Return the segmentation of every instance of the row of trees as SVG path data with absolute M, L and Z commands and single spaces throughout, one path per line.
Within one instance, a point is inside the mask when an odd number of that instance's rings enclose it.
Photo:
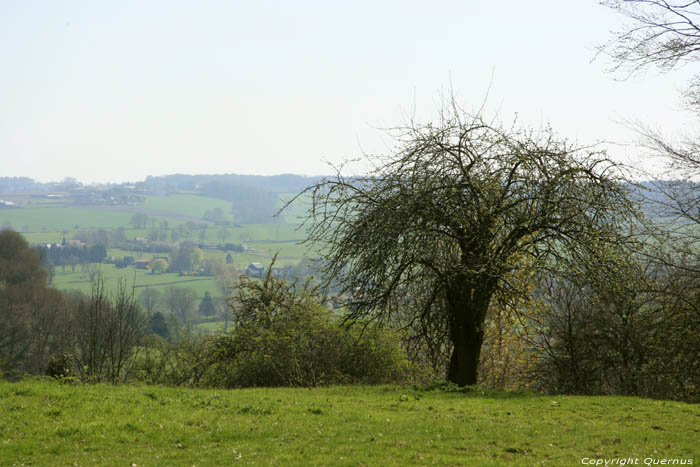
M 20 234 L 4 229 L 0 234 L 0 317 L 3 323 L 0 327 L 0 374 L 12 378 L 26 374 L 43 374 L 50 367 L 57 372 L 66 366 L 62 355 L 71 354 L 70 371 L 90 380 L 115 382 L 123 380 L 131 363 L 133 352 L 145 329 L 145 319 L 125 284 L 121 283 L 114 297 L 107 297 L 101 279 L 94 282 L 91 298 L 77 293 L 64 294 L 47 286 L 47 271 L 42 267 L 38 251 L 30 247 Z
M 54 266 L 61 266 L 92 263 L 100 263 L 104 261 L 107 255 L 105 246 L 100 244 L 89 246 L 66 246 L 47 248 L 42 248 L 42 256 Z

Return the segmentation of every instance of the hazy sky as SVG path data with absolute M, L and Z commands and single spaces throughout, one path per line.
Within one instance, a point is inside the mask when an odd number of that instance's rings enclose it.
M 520 121 L 535 128 L 549 124 L 562 136 L 586 145 L 601 140 L 630 143 L 635 137 L 620 121 L 638 119 L 672 132 L 682 129 L 686 118 L 677 93 L 689 75 L 687 70 L 662 76 L 653 71 L 626 81 L 604 71 L 611 64 L 602 57 L 594 61 L 596 45 L 605 42 L 623 19 L 594 0 L 410 1 L 173 1 L 6 1 L 0 2 L 0 176 L 27 176 L 46 181 L 72 176 L 86 182 L 140 180 L 146 176 L 176 173 L 311 174 L 330 173 L 327 164 L 367 153 L 386 153 L 392 143 L 378 128 L 398 125 L 412 112 L 418 120 L 430 120 L 440 98 L 452 86 L 459 102 L 466 108 L 478 108 L 490 87 L 487 109 L 509 123 L 517 112 Z M 630 163 L 639 155 L 635 146 L 615 145 L 608 150 L 615 156 Z

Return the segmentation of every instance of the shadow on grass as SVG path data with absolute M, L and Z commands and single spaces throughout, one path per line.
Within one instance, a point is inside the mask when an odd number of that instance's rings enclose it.
M 539 397 L 543 395 L 525 390 L 510 391 L 491 389 L 476 385 L 460 387 L 453 383 L 449 382 L 440 382 L 431 384 L 424 386 L 414 386 L 413 389 L 422 392 L 440 392 L 457 394 L 461 394 L 468 397 L 473 397 L 499 399 L 515 399 Z

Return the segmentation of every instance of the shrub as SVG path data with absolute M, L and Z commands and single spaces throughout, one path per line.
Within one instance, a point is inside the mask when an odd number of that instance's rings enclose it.
M 199 386 L 207 370 L 207 351 L 208 339 L 202 336 L 195 336 L 188 333 L 175 343 L 170 343 L 156 335 L 149 336 L 135 359 L 134 366 L 134 376 L 137 380 L 150 384 L 159 384 L 171 386 Z
M 75 358 L 70 354 L 66 353 L 60 355 L 52 356 L 49 360 L 48 367 L 46 371 L 46 375 L 59 381 L 64 382 L 71 382 L 75 380 L 75 376 L 78 374 L 75 367 Z
M 207 385 L 229 387 L 270 386 L 313 386 L 331 384 L 361 383 L 372 384 L 398 381 L 406 375 L 407 365 L 397 334 L 378 328 L 366 328 L 363 333 L 359 326 L 342 326 L 340 320 L 322 305 L 323 299 L 309 283 L 299 286 L 274 277 L 269 271 L 262 281 L 243 277 L 238 287 L 238 295 L 228 300 L 233 309 L 236 326 L 232 332 L 212 338 L 209 344 L 209 368 L 204 380 Z

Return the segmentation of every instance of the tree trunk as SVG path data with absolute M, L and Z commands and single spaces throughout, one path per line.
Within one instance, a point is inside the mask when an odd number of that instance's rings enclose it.
M 449 364 L 447 378 L 459 386 L 473 385 L 477 383 L 477 375 L 481 348 L 483 341 L 483 325 L 492 294 L 482 283 L 480 289 L 470 286 L 479 284 L 479 281 L 461 281 L 447 291 L 447 310 L 449 318 L 450 338 L 453 345 L 453 352 Z

